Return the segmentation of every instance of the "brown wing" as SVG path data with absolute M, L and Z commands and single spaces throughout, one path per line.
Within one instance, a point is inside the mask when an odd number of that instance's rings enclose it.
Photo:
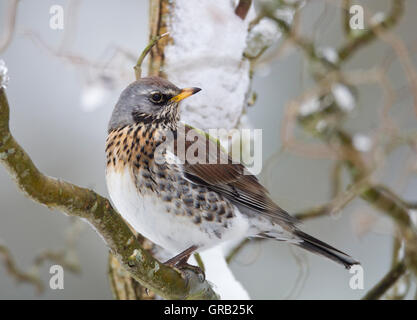
M 185 172 L 186 178 L 195 183 L 203 185 L 223 195 L 238 207 L 244 214 L 261 214 L 277 222 L 285 222 L 291 225 L 298 222 L 296 218 L 291 216 L 284 210 L 279 207 L 270 197 L 267 190 L 260 184 L 257 178 L 253 175 L 241 164 L 234 164 L 229 156 L 220 146 L 217 142 L 212 140 L 195 130 L 191 133 L 195 138 L 193 141 L 181 140 L 178 141 L 185 141 L 185 151 L 191 150 L 199 161 L 190 161 L 189 156 L 185 157 L 185 161 L 183 168 Z M 184 132 L 189 137 L 189 130 L 194 129 L 186 126 Z M 177 136 L 177 139 L 183 139 L 183 136 Z M 218 151 L 213 153 L 214 150 Z

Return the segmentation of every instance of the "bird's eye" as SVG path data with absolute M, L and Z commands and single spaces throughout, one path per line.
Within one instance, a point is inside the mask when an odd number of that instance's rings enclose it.
M 160 103 L 163 102 L 164 98 L 164 96 L 159 92 L 156 92 L 152 93 L 150 98 L 152 102 L 156 103 Z

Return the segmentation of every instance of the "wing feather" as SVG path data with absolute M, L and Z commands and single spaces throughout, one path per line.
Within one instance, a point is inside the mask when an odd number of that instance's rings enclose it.
M 193 136 L 198 137 L 192 141 L 185 140 L 185 151 L 193 145 L 193 150 L 205 150 L 204 159 L 200 159 L 199 163 L 190 163 L 186 158 L 183 167 L 186 178 L 195 183 L 203 185 L 223 195 L 240 208 L 243 208 L 245 213 L 263 215 L 279 223 L 283 222 L 292 225 L 298 222 L 298 220 L 279 207 L 270 197 L 268 192 L 259 182 L 257 178 L 253 175 L 241 164 L 233 163 L 229 155 L 225 152 L 217 141 L 204 135 L 206 133 L 197 134 L 193 131 Z M 184 132 L 187 137 L 189 130 L 195 129 L 189 126 L 185 126 Z M 214 156 L 216 161 L 213 161 L 213 150 L 217 150 Z M 183 139 L 184 137 L 177 136 L 177 138 Z

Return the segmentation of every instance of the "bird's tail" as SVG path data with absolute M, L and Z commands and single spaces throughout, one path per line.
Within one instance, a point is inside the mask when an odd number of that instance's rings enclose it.
M 348 269 L 353 265 L 360 263 L 348 255 L 337 249 L 309 235 L 299 230 L 297 230 L 293 233 L 303 241 L 297 243 L 297 245 L 309 251 L 326 257 L 334 261 L 343 265 Z

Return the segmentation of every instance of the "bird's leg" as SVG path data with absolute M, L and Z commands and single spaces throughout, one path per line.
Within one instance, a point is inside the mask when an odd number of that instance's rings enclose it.
M 172 258 L 168 260 L 163 264 L 165 264 L 172 267 L 177 266 L 181 264 L 187 263 L 188 260 L 190 256 L 197 248 L 197 246 L 193 245 L 177 255 Z
M 192 253 L 198 248 L 195 244 L 172 258 L 163 263 L 171 267 L 175 267 L 181 270 L 182 269 L 189 269 L 199 274 L 202 274 L 203 278 L 205 278 L 205 275 L 203 271 L 199 267 L 188 264 L 187 262 Z

